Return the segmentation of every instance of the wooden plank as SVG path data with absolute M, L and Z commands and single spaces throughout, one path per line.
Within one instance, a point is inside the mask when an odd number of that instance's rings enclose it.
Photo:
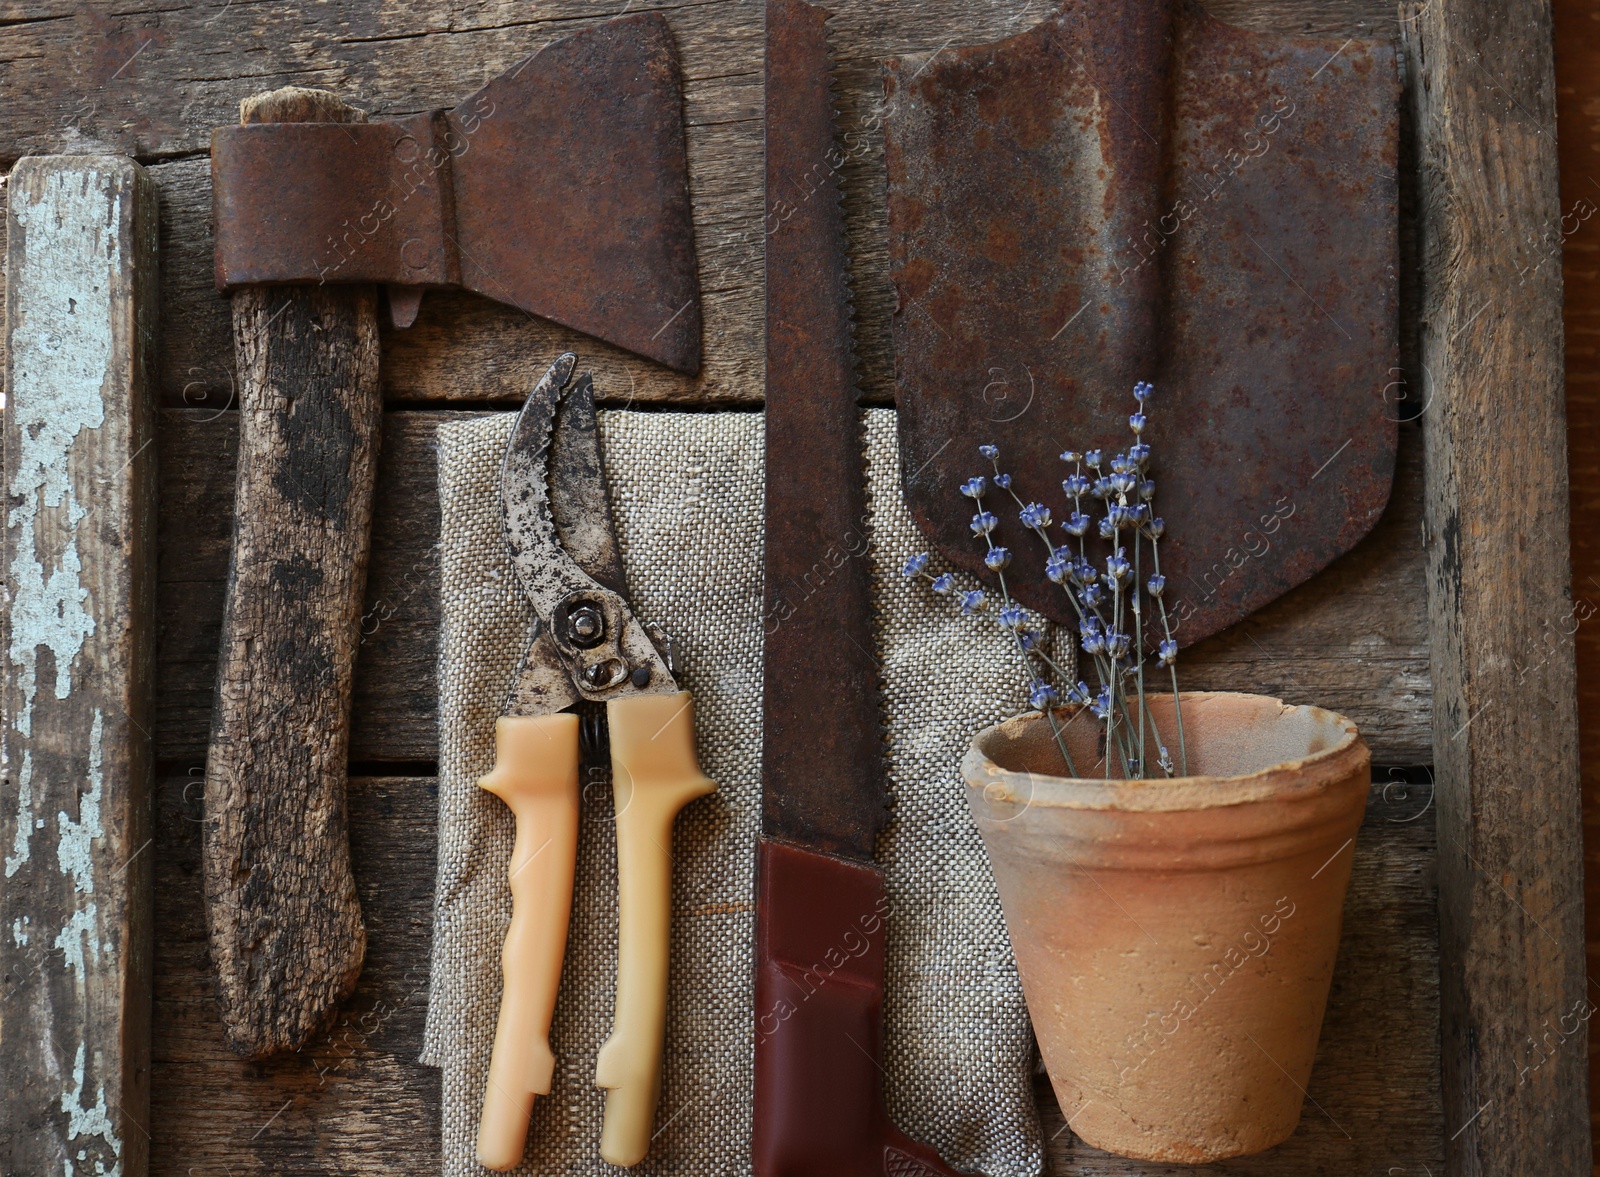
M 535 19 L 518 0 L 462 5 L 333 0 L 315 5 L 140 0 L 108 13 L 56 0 L 28 4 L 29 20 L 0 26 L 0 163 L 59 142 L 101 138 L 149 158 L 163 196 L 163 237 L 167 250 L 162 316 L 165 328 L 160 385 L 167 406 L 214 407 L 229 402 L 235 382 L 227 308 L 213 287 L 208 148 L 210 129 L 233 122 L 238 99 L 269 86 L 296 84 L 333 88 L 380 119 L 449 105 L 544 43 L 628 6 L 559 0 L 541 4 Z M 383 331 L 383 384 L 390 404 L 518 403 L 554 353 L 572 346 L 592 362 L 603 403 L 753 404 L 762 398 L 761 7 L 736 0 L 668 0 L 652 7 L 667 13 L 683 58 L 689 160 L 704 300 L 706 368 L 694 380 L 472 294 L 429 294 L 413 328 Z M 869 403 L 893 403 L 889 321 L 894 296 L 888 273 L 882 142 L 882 59 L 992 40 L 1024 30 L 1047 10 L 1042 0 L 925 0 L 916 4 L 839 0 L 829 29 L 837 76 L 861 386 Z M 1393 7 L 1379 0 L 1215 0 L 1217 15 L 1249 27 L 1292 32 L 1380 34 L 1393 28 Z
M 150 945 L 150 826 L 156 492 L 152 371 L 157 281 L 155 191 L 137 163 L 111 155 L 27 159 L 9 177 L 6 409 L 4 421 L 6 630 L 0 835 L 5 876 L 0 885 L 0 1023 L 4 1027 L 7 1082 L 0 1094 L 0 1169 L 9 1174 L 145 1174 L 147 1163 Z
M 1052 1173 L 1117 1177 L 1348 1177 L 1353 1174 L 1443 1175 L 1443 1134 L 1438 1075 L 1438 920 L 1432 787 L 1386 774 L 1375 780 L 1355 853 L 1340 948 L 1315 1065 L 1299 1126 L 1289 1141 L 1260 1155 L 1205 1166 L 1161 1165 L 1116 1158 L 1083 1145 L 1066 1130 L 1047 1084 L 1041 1090 L 1041 1108 Z
M 361 620 L 353 693 L 350 756 L 354 762 L 432 762 L 436 756 L 436 637 L 439 622 L 437 552 L 439 526 L 434 429 L 458 413 L 386 413 L 380 456 L 367 592 Z M 228 559 L 238 414 L 217 410 L 162 410 L 159 446 L 163 484 L 160 522 L 158 688 L 155 729 L 160 758 L 165 762 L 196 766 L 204 760 L 210 719 Z
M 357 987 L 333 1024 L 296 1053 L 253 1064 L 235 1056 L 226 1044 L 209 956 L 200 880 L 204 788 L 198 772 L 158 780 L 155 831 L 156 932 L 151 1116 L 159 1127 L 151 1148 L 150 1172 L 163 1177 L 245 1177 L 252 1174 L 341 1175 L 364 1173 L 424 1177 L 438 1172 L 440 1099 L 438 1070 L 418 1064 L 428 992 L 437 801 L 432 779 L 352 778 L 349 784 L 351 854 L 369 937 L 366 964 Z
M 1600 368 L 1596 343 L 1600 336 L 1600 206 L 1600 124 L 1594 116 L 1600 99 L 1600 14 L 1588 0 L 1556 0 L 1553 6 L 1562 217 L 1559 225 L 1546 232 L 1546 265 L 1554 265 L 1554 250 L 1559 247 L 1562 260 L 1571 519 L 1572 570 L 1571 587 L 1576 620 L 1585 621 L 1600 611 Z M 1578 686 L 1580 760 L 1582 773 L 1587 957 L 1588 976 L 1600 976 L 1600 626 L 1584 624 L 1573 635 Z M 1600 1020 L 1588 1019 L 1591 1141 L 1600 1141 Z
M 1185 652 L 1182 684 L 1189 689 L 1264 690 L 1339 710 L 1357 721 L 1381 765 L 1425 764 L 1430 758 L 1430 701 L 1422 594 L 1420 439 L 1410 426 L 1403 432 L 1397 481 L 1389 510 L 1368 538 L 1323 573 L 1245 623 Z M 387 413 L 380 460 L 370 575 L 354 689 L 351 758 L 358 763 L 431 762 L 436 758 L 437 508 L 433 430 L 450 412 L 419 411 Z M 161 444 L 164 509 L 161 524 L 158 744 L 163 761 L 198 763 L 205 747 L 227 548 L 230 475 L 236 436 L 236 414 L 197 410 L 163 410 Z
M 296 85 L 332 89 L 376 118 L 395 118 L 453 104 L 542 45 L 625 10 L 628 4 L 550 0 L 533 16 L 520 0 L 450 5 L 339 0 L 316 4 L 136 1 L 117 9 L 46 2 L 29 3 L 26 20 L 0 21 L 0 165 L 47 145 L 91 139 L 115 144 L 152 162 L 169 207 L 162 232 L 175 247 L 163 315 L 175 325 L 161 361 L 165 403 L 190 405 L 208 387 L 214 405 L 234 376 L 226 306 L 212 287 L 208 147 L 212 128 L 233 123 L 240 99 L 273 86 Z M 385 333 L 384 385 L 394 403 L 458 400 L 517 403 L 555 352 L 574 346 L 590 361 L 601 389 L 614 399 L 758 402 L 761 365 L 760 110 L 761 9 L 735 0 L 671 0 L 651 6 L 667 13 L 682 56 L 691 183 L 704 301 L 706 367 L 698 378 L 683 377 L 594 340 L 469 294 L 428 295 L 413 329 Z
M 1426 413 L 1428 572 L 1438 788 L 1443 1080 L 1449 1163 L 1460 1173 L 1587 1174 L 1591 1168 L 1585 1039 L 1575 1029 L 1593 1008 L 1584 969 L 1580 798 L 1568 548 L 1568 493 L 1561 342 L 1562 274 L 1549 258 L 1548 234 L 1560 225 L 1550 9 L 1538 0 L 1458 0 L 1415 6 L 1405 28 L 1420 160 L 1418 188 L 1425 228 L 1423 364 L 1431 379 Z
M 233 1057 L 224 1044 L 206 955 L 203 913 L 197 888 L 202 793 L 197 775 L 160 780 L 156 830 L 157 930 L 153 1115 L 163 1128 L 152 1150 L 152 1173 L 160 1177 L 212 1174 L 381 1172 L 402 1175 L 437 1172 L 438 1073 L 417 1063 L 425 1007 L 436 811 L 432 780 L 352 778 L 350 789 L 352 855 L 370 935 L 368 962 L 359 987 L 332 1030 L 295 1056 L 256 1065 Z M 1131 1174 L 1238 1173 L 1342 1177 L 1350 1173 L 1442 1173 L 1436 1049 L 1437 1020 L 1436 925 L 1431 789 L 1376 782 L 1358 847 L 1338 966 L 1310 1093 L 1333 1120 L 1309 1103 L 1295 1139 L 1260 1158 L 1200 1169 L 1143 1166 L 1086 1150 L 1065 1133 L 1048 1086 L 1038 1092 L 1055 1173 Z

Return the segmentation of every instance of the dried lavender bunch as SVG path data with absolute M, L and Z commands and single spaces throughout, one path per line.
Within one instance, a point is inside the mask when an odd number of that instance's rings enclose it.
M 1062 701 L 1088 708 L 1104 727 L 1104 772 L 1109 779 L 1115 755 L 1126 779 L 1144 779 L 1153 758 L 1164 775 L 1187 774 L 1187 757 L 1175 664 L 1178 651 L 1166 610 L 1159 552 L 1165 522 L 1152 511 L 1157 486 L 1150 474 L 1151 446 L 1143 440 L 1153 386 L 1141 381 L 1133 389 L 1135 408 L 1128 421 L 1134 442 L 1107 462 L 1101 450 L 1067 451 L 1060 457 L 1073 468 L 1061 485 L 1072 507 L 1060 525 L 1069 538 L 1060 546 L 1053 541 L 1051 510 L 1041 502 L 1025 501 L 1015 492 L 1011 475 L 1001 470 L 996 446 L 982 445 L 979 454 L 990 462 L 993 474 L 969 479 L 960 491 L 975 502 L 972 533 L 985 542 L 985 565 L 997 574 L 1003 604 L 996 618 L 1009 633 L 1029 681 L 1031 705 L 1047 717 L 1071 775 L 1078 775 L 1061 733 L 1054 706 Z M 1012 563 L 1012 551 L 993 540 L 1000 519 L 984 505 L 991 485 L 1014 500 L 1019 522 L 1045 545 L 1045 577 L 1063 590 L 1078 617 L 1080 647 L 1091 658 L 1098 686 L 1093 692 L 1085 681 L 1070 682 L 1070 676 L 1044 651 L 1039 631 L 1026 628 L 1026 614 L 1010 597 L 1005 574 Z M 1146 663 L 1167 669 L 1173 692 L 1178 761 L 1174 762 L 1145 698 Z M 908 578 L 929 580 L 935 592 L 948 595 L 956 589 L 953 576 L 928 573 L 929 554 L 912 555 L 903 571 Z M 962 614 L 980 613 L 987 603 L 983 590 L 968 590 L 958 595 Z M 1086 555 L 1090 530 L 1111 545 L 1101 570 Z M 1161 629 L 1145 623 L 1145 597 L 1153 601 Z M 1151 576 L 1144 578 L 1144 548 L 1149 548 Z M 1059 691 L 1051 679 L 1067 684 Z

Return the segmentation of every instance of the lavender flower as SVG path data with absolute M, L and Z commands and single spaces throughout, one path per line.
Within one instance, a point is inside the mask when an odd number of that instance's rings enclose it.
M 1048 508 L 1038 503 L 1029 503 L 1020 510 L 1019 517 L 1024 526 L 1033 529 L 1047 528 L 1051 522 L 1051 514 Z
M 1109 718 L 1112 708 L 1112 688 L 1108 685 L 1103 687 L 1094 700 L 1092 706 L 1095 716 L 1104 722 Z
M 1068 772 L 1078 775 L 1053 709 L 1061 701 L 1090 710 L 1103 724 L 1103 762 L 1106 776 L 1141 777 L 1156 764 L 1168 776 L 1188 771 L 1180 706 L 1174 706 L 1179 756 L 1176 766 L 1146 701 L 1146 673 L 1151 664 L 1168 668 L 1176 695 L 1176 647 L 1166 606 L 1159 542 L 1166 527 L 1153 508 L 1158 483 L 1148 470 L 1153 448 L 1143 439 L 1151 422 L 1146 409 L 1155 392 L 1149 382 L 1134 384 L 1135 409 L 1127 419 L 1132 441 L 1124 450 L 1063 450 L 1059 456 L 1070 468 L 1060 485 L 1066 499 L 1061 528 L 1076 542 L 1056 545 L 1047 531 L 1053 520 L 1052 508 L 1044 502 L 1024 500 L 1013 487 L 1017 477 L 1000 469 L 998 447 L 988 443 L 977 448 L 993 470 L 960 483 L 960 492 L 973 502 L 971 534 L 982 542 L 984 565 L 999 583 L 996 619 L 1023 664 L 1030 705 L 1046 714 Z M 1041 631 L 1027 627 L 1027 612 L 1013 597 L 1007 583 L 1017 559 L 1010 548 L 994 542 L 1000 519 L 985 506 L 990 487 L 1009 496 L 1018 509 L 1017 518 L 1045 544 L 1044 576 L 1063 590 L 1078 621 L 1078 643 L 1099 682 L 1093 693 L 1087 682 L 1063 682 L 1066 671 L 1054 661 Z M 951 574 L 931 575 L 929 553 L 909 555 L 902 569 L 906 578 L 927 580 L 936 594 L 953 596 L 962 614 L 975 614 L 988 608 L 985 590 L 959 590 Z M 1097 534 L 1110 544 L 1091 553 L 1089 536 Z M 1152 643 L 1157 657 L 1146 657 Z M 1102 503 L 1098 510 L 1083 500 Z

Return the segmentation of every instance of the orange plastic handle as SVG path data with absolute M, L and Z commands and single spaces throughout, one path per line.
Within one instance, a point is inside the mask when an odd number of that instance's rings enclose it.
M 572 714 L 535 717 L 501 717 L 496 724 L 496 767 L 477 784 L 501 798 L 516 816 L 516 834 L 509 872 L 514 911 L 502 950 L 503 989 L 477 1144 L 478 1163 L 492 1170 L 511 1169 L 521 1162 L 534 1096 L 550 1093 L 555 1058 L 548 1042 L 571 913 L 579 808 L 579 720 Z
M 700 769 L 695 752 L 692 700 L 687 692 L 639 696 L 607 703 L 616 813 L 619 890 L 619 962 L 613 1030 L 596 1061 L 596 1085 L 608 1089 L 600 1149 L 602 1158 L 613 1165 L 630 1166 L 642 1160 L 650 1143 L 660 1088 L 666 1014 L 671 897 L 671 846 L 673 821 L 682 806 L 717 789 Z

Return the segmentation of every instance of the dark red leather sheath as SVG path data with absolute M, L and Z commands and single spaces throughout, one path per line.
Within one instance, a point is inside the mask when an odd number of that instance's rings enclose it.
M 765 839 L 759 851 L 759 900 L 764 917 L 757 930 L 755 1105 L 763 1111 L 754 1124 L 754 1168 L 759 1177 L 942 1177 L 953 1173 L 932 1150 L 906 1137 L 889 1120 L 882 1095 L 881 1048 L 887 902 L 882 874 L 873 867 Z

